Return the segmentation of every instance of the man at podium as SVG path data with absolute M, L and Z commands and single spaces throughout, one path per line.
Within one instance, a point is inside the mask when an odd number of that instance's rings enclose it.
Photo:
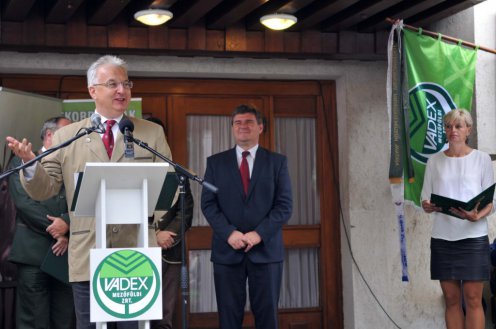
M 67 202 L 71 206 L 74 196 L 76 174 L 84 171 L 87 162 L 122 162 L 126 161 L 155 162 L 163 161 L 146 150 L 138 148 L 134 152 L 134 158 L 130 159 L 124 155 L 125 148 L 123 136 L 118 127 L 119 122 L 125 117 L 125 113 L 131 98 L 131 90 L 133 83 L 129 80 L 126 63 L 118 57 L 106 55 L 100 58 L 90 66 L 87 72 L 87 81 L 89 94 L 95 101 L 95 111 L 100 117 L 105 129 L 104 135 L 94 132 L 47 156 L 39 163 L 34 164 L 21 172 L 21 179 L 24 187 L 30 196 L 36 200 L 46 199 L 57 194 L 62 185 L 66 186 Z M 69 242 L 69 279 L 72 284 L 78 329 L 95 328 L 95 323 L 90 323 L 90 285 L 89 252 L 95 245 L 95 218 L 76 217 L 71 212 L 71 234 Z M 134 136 L 143 141 L 166 157 L 171 159 L 171 152 L 161 127 L 148 121 L 130 117 L 128 118 L 134 125 Z M 137 247 L 137 227 L 133 225 L 113 225 L 107 227 L 107 246 L 111 248 Z M 57 145 L 70 139 L 83 129 L 92 126 L 91 118 L 88 118 L 57 130 L 52 144 Z M 25 162 L 34 158 L 31 144 L 25 139 L 19 141 L 11 137 L 7 137 L 9 147 Z M 117 329 L 138 328 L 138 322 L 117 322 Z

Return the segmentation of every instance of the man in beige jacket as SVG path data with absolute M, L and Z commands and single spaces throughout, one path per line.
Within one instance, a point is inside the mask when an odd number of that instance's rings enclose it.
M 24 170 L 21 174 L 23 185 L 30 196 L 36 200 L 42 200 L 55 195 L 63 184 L 66 186 L 67 202 L 70 208 L 74 195 L 75 173 L 84 171 L 87 162 L 120 162 L 125 161 L 123 136 L 117 125 L 122 119 L 130 101 L 132 84 L 129 80 L 125 62 L 117 57 L 104 55 L 91 65 L 87 73 L 87 79 L 89 94 L 94 99 L 96 107 L 95 111 L 101 116 L 103 125 L 109 128 L 107 121 L 115 120 L 115 124 L 110 128 L 113 133 L 113 152 L 107 149 L 102 139 L 109 138 L 105 135 L 94 132 L 45 157 L 42 161 Z M 95 328 L 95 323 L 90 323 L 89 304 L 89 281 L 90 277 L 89 264 L 89 250 L 95 247 L 95 218 L 76 217 L 71 212 L 71 232 L 69 246 L 69 276 L 73 289 L 78 329 Z M 150 122 L 129 117 L 134 125 L 134 137 L 146 142 L 149 146 L 170 159 L 171 153 L 161 127 Z M 112 225 L 107 227 L 107 247 L 135 247 L 137 240 L 137 229 L 135 225 Z M 73 137 L 83 128 L 91 127 L 90 119 L 88 118 L 57 130 L 52 145 L 56 145 Z M 19 141 L 11 137 L 6 137 L 10 147 L 25 163 L 34 157 L 31 144 L 26 139 Z M 136 147 L 134 161 L 147 162 L 162 162 L 150 152 Z M 117 322 L 117 328 L 138 328 L 137 322 Z

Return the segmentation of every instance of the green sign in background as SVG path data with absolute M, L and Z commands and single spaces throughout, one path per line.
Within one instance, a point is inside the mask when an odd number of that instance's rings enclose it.
M 80 99 L 76 100 L 63 100 L 63 112 L 65 116 L 69 119 L 74 122 L 79 121 L 86 118 L 91 116 L 95 110 L 95 102 L 91 99 Z M 126 111 L 126 115 L 138 118 L 142 118 L 142 98 L 132 98 Z

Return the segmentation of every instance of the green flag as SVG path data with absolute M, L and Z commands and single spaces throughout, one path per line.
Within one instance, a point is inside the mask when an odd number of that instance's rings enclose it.
M 406 200 L 413 201 L 416 205 L 420 205 L 420 196 L 423 183 L 425 166 L 429 157 L 447 147 L 443 121 L 444 114 L 455 108 L 462 108 L 471 111 L 475 77 L 476 50 L 464 48 L 459 44 L 450 44 L 443 41 L 439 38 L 437 39 L 404 29 L 403 34 L 403 44 L 406 55 L 408 83 L 409 117 L 409 128 L 411 160 L 415 177 L 406 177 L 404 195 Z

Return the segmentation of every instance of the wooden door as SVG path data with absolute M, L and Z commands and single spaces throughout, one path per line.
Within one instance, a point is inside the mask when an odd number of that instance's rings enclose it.
M 266 118 L 266 128 L 260 139 L 261 146 L 283 153 L 292 149 L 286 140 L 297 143 L 300 138 L 311 140 L 300 145 L 313 148 L 313 164 L 304 168 L 300 161 L 305 161 L 305 150 L 298 156 L 287 154 L 292 178 L 306 175 L 310 182 L 300 181 L 298 185 L 306 192 L 297 190 L 293 192 L 295 199 L 295 208 L 300 211 L 292 217 L 303 214 L 304 220 L 294 219 L 283 230 L 288 262 L 296 258 L 300 266 L 295 269 L 300 272 L 295 276 L 287 275 L 282 287 L 282 306 L 280 314 L 281 328 L 339 328 L 342 322 L 341 307 L 341 285 L 339 247 L 339 214 L 336 201 L 329 202 L 328 197 L 337 197 L 337 189 L 323 181 L 337 182 L 336 169 L 337 154 L 333 149 L 337 144 L 335 129 L 330 122 L 336 122 L 330 104 L 333 84 L 323 83 L 318 90 L 331 93 L 327 98 L 320 95 L 278 95 L 277 91 L 272 93 L 270 89 L 260 88 L 265 94 L 241 95 L 229 94 L 229 84 L 224 85 L 225 95 L 173 95 L 168 97 L 168 122 L 172 123 L 168 135 L 175 159 L 185 164 L 201 176 L 204 172 L 208 153 L 202 150 L 200 158 L 191 159 L 191 148 L 215 149 L 215 153 L 233 147 L 234 143 L 225 143 L 222 149 L 212 146 L 205 134 L 198 135 L 197 129 L 211 129 L 199 123 L 211 120 L 229 122 L 234 108 L 241 104 L 251 104 L 260 110 Z M 201 279 L 195 271 L 213 272 L 208 262 L 212 231 L 204 220 L 194 219 L 194 226 L 189 232 L 187 238 L 190 266 L 190 297 L 188 322 L 189 328 L 217 328 L 218 324 L 214 299 L 204 294 L 213 293 L 213 283 L 208 275 Z M 313 190 L 312 196 L 319 198 L 313 205 L 315 209 L 309 212 L 302 209 L 301 199 L 308 193 L 308 189 Z M 291 301 L 292 297 L 283 296 L 290 289 L 310 290 L 314 296 L 301 297 L 305 292 L 299 294 L 299 301 Z M 195 218 L 200 217 L 200 186 L 194 186 L 195 205 Z M 252 314 L 246 311 L 244 328 L 255 328 Z M 196 307 L 195 297 L 208 300 L 212 306 Z M 194 284 L 199 280 L 204 283 L 210 281 L 206 292 Z M 299 136 L 290 132 L 293 127 L 301 129 L 307 136 Z M 295 267 L 285 266 L 285 272 L 294 271 Z M 289 126 L 281 133 L 281 126 Z M 304 263 L 313 268 L 302 268 Z M 231 129 L 225 123 L 222 129 Z M 309 218 L 308 213 L 319 218 Z M 313 173 L 301 173 L 308 169 Z M 294 280 L 299 282 L 286 282 Z

